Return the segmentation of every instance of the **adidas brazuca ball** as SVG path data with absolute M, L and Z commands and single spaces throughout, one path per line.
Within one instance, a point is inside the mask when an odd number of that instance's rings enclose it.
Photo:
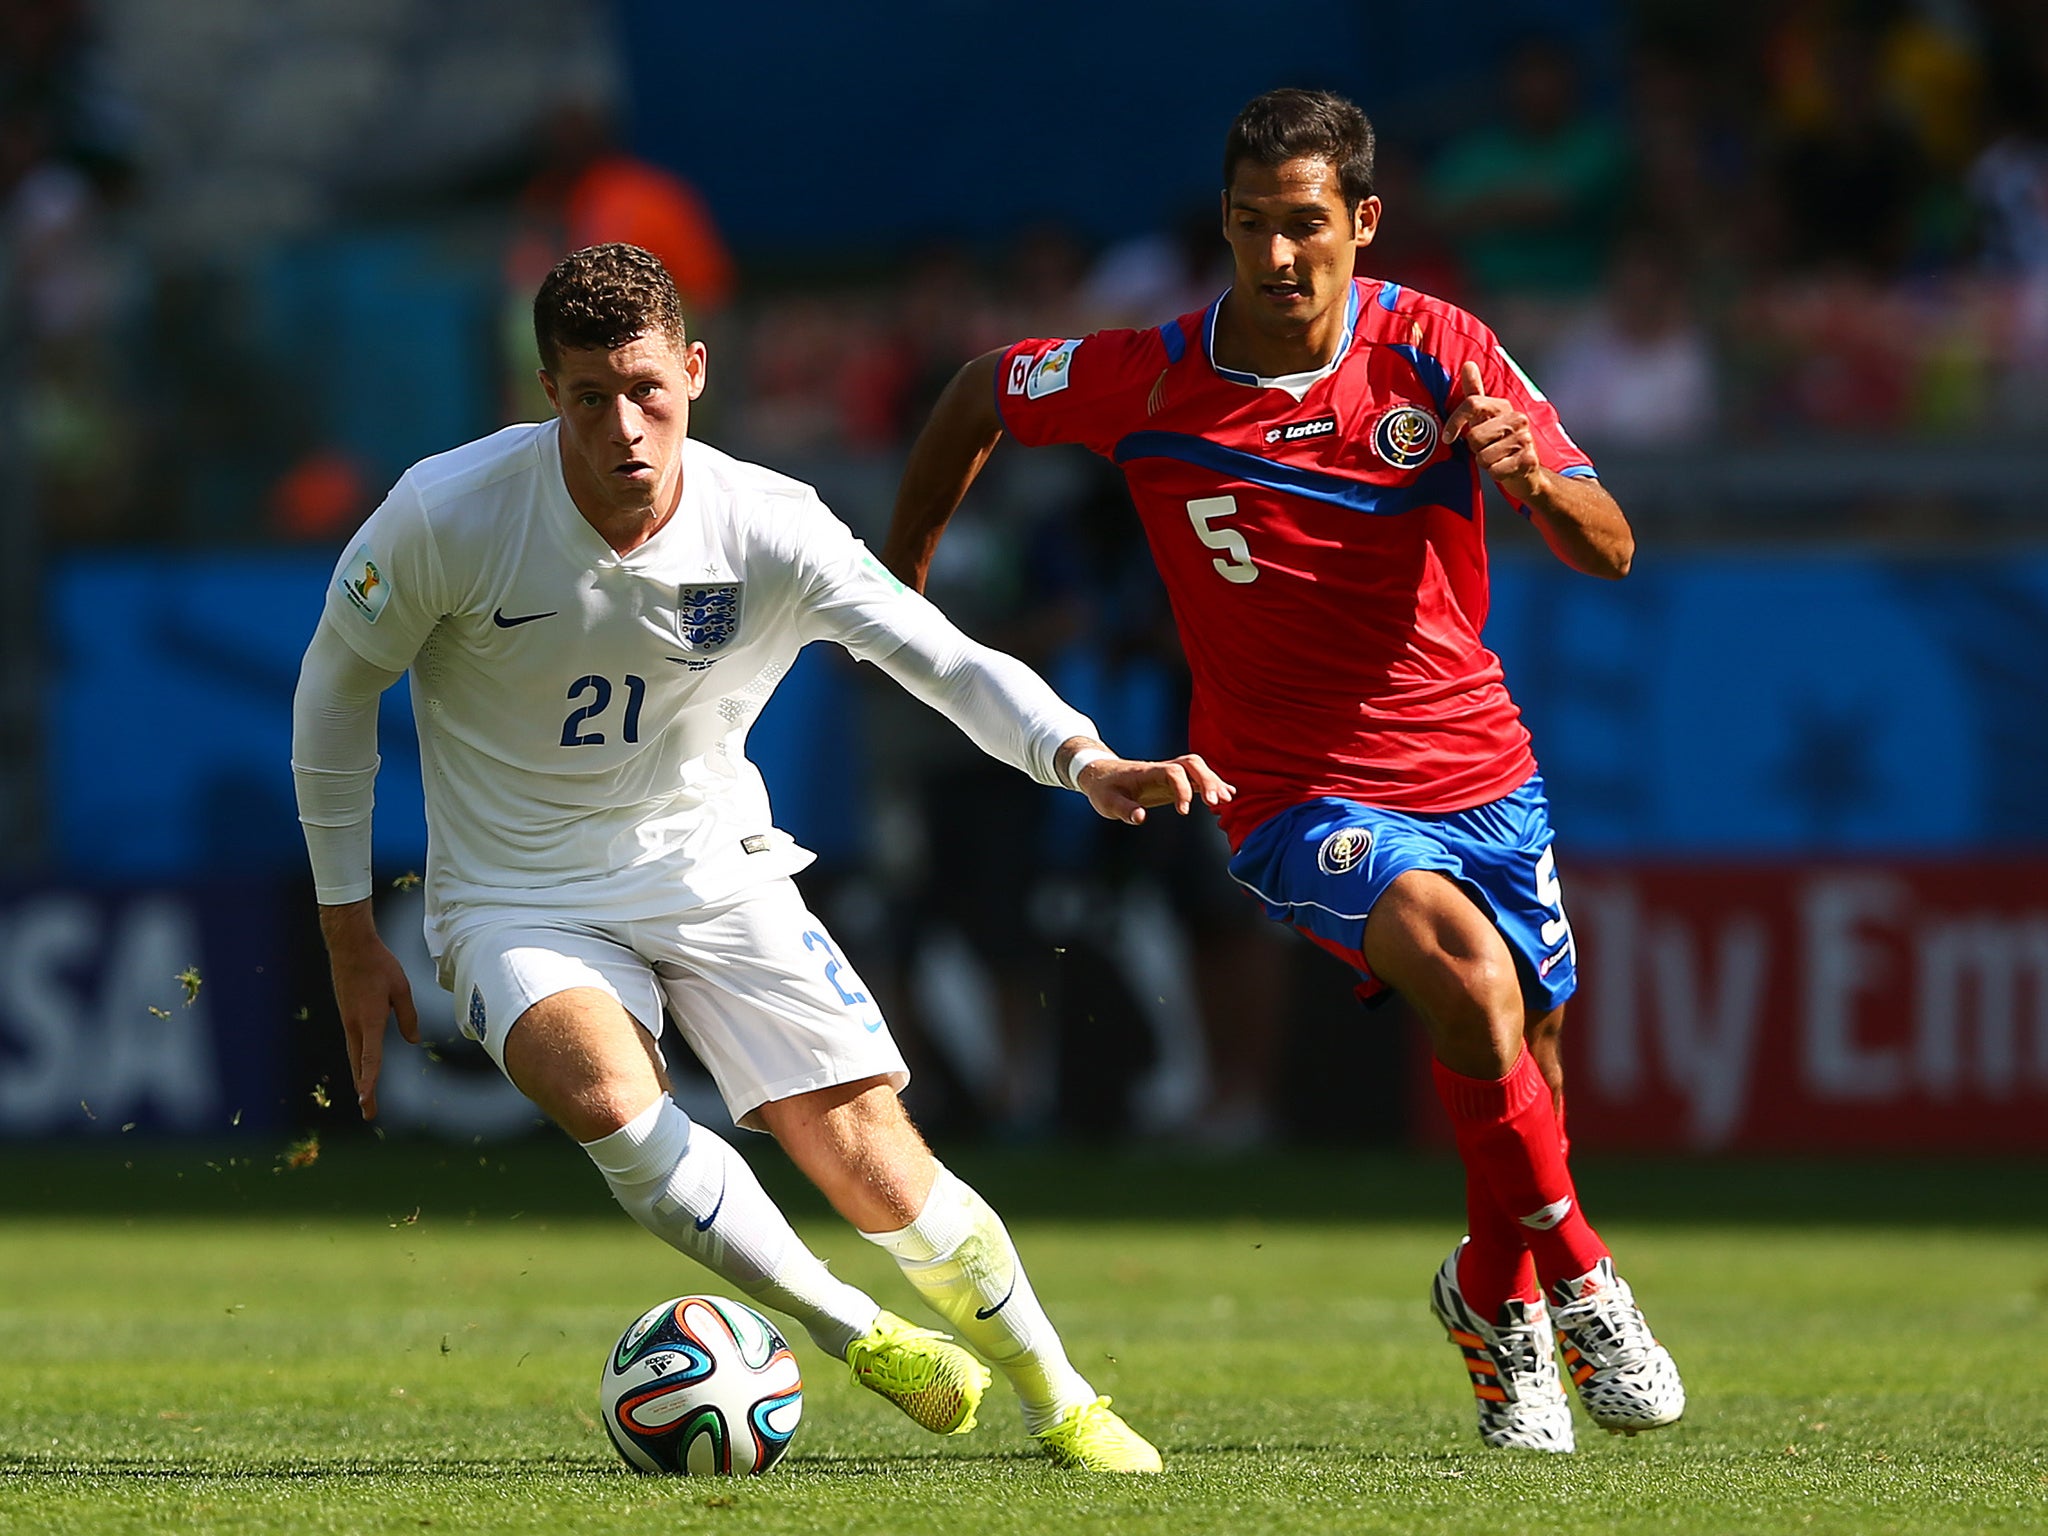
M 671 1299 L 647 1311 L 626 1330 L 604 1365 L 600 1391 L 601 1416 L 614 1446 L 631 1468 L 647 1473 L 747 1475 L 767 1472 L 786 1452 L 802 1412 L 802 1387 L 795 1357 L 775 1327 L 756 1311 L 731 1299 L 695 1295 Z

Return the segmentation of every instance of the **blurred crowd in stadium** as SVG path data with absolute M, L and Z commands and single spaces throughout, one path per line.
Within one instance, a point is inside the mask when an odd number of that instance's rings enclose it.
M 1760 34 L 1638 37 L 1616 94 L 1595 93 L 1568 48 L 1536 36 L 1511 53 L 1482 114 L 1432 147 L 1382 140 L 1380 182 L 1388 213 L 1367 268 L 1480 309 L 1523 351 L 1574 432 L 1595 443 L 1677 447 L 1725 436 L 1750 441 L 1810 433 L 1968 435 L 2033 419 L 2048 358 L 2048 13 L 2022 3 L 1952 6 L 1784 5 Z M 889 447 L 957 357 L 1009 336 L 1146 324 L 1206 303 L 1225 283 L 1213 204 L 1201 203 L 1180 227 L 1089 252 L 1052 227 L 1026 230 L 992 270 L 979 270 L 958 250 L 927 254 L 894 292 L 875 294 L 867 333 L 850 336 L 831 304 L 797 299 L 762 312 L 750 379 L 763 427 L 784 441 Z
M 634 238 L 663 250 L 720 349 L 719 425 L 763 456 L 896 450 L 958 359 L 1009 337 L 1156 321 L 1213 297 L 1224 271 L 1212 207 L 1196 202 L 1179 224 L 1095 248 L 1054 222 L 1021 227 L 998 249 L 924 240 L 912 251 L 851 253 L 836 273 L 747 270 L 686 182 L 606 145 L 606 67 L 570 10 L 499 7 L 486 51 L 440 58 L 409 7 L 285 6 L 267 28 L 225 0 L 172 12 L 78 0 L 9 0 L 0 7 L 0 215 L 7 232 L 6 282 L 46 536 L 58 541 L 164 536 L 328 538 L 375 499 L 390 470 L 335 435 L 293 374 L 305 365 L 259 302 L 236 326 L 220 323 L 311 239 L 346 228 L 432 229 L 438 259 L 504 290 L 497 414 L 531 411 L 516 313 L 535 275 L 560 248 L 600 237 Z M 1848 436 L 1961 439 L 2037 422 L 2048 378 L 2048 15 L 2026 0 L 1806 0 L 1772 8 L 1751 26 L 1647 6 L 1628 24 L 1618 69 L 1596 79 L 1568 46 L 1534 33 L 1506 55 L 1493 89 L 1435 132 L 1388 134 L 1380 156 L 1387 219 L 1372 269 L 1481 308 L 1514 343 L 1580 437 L 1615 447 Z M 213 75 L 177 80 L 181 57 L 200 59 L 208 25 L 235 37 L 226 97 Z M 223 488 L 232 511 L 174 509 Z M 222 436 L 236 442 L 241 475 L 219 465 Z M 412 120 L 393 125 L 388 102 L 401 93 Z
M 0 0 L 0 649 L 9 649 L 9 718 L 49 723 L 28 631 L 40 565 L 105 549 L 271 547 L 328 559 L 409 461 L 542 411 L 526 314 L 535 280 L 562 251 L 608 238 L 646 244 L 668 261 L 712 350 L 712 383 L 692 431 L 816 483 L 860 534 L 878 540 L 905 441 L 963 359 L 1013 338 L 1155 322 L 1207 303 L 1228 278 L 1213 198 L 1107 241 L 1033 212 L 995 241 L 936 233 L 875 245 L 812 228 L 771 248 L 732 236 L 691 181 L 714 155 L 746 151 L 726 125 L 668 153 L 626 138 L 620 9 L 547 0 L 185 0 Z M 2035 0 L 1801 0 L 1712 8 L 1650 0 L 1597 7 L 1602 48 L 1535 30 L 1501 51 L 1485 87 L 1423 114 L 1326 71 L 1380 120 L 1384 225 L 1366 269 L 1478 308 L 1511 345 L 1594 456 L 1641 472 L 1614 480 L 1650 540 L 1677 536 L 1656 497 L 1709 486 L 1688 536 L 1925 535 L 1959 543 L 1989 527 L 2039 537 L 2026 441 L 2048 427 L 2048 11 Z M 991 764 L 885 689 L 858 694 L 870 748 L 849 814 L 791 820 L 850 898 L 824 910 L 898 1002 L 908 1045 L 974 1018 L 919 1069 L 954 1082 L 954 1102 L 1007 1129 L 1195 1126 L 1222 1142 L 1317 1125 L 1335 1094 L 1355 1125 L 1362 1090 L 1344 1067 L 1356 1029 L 1346 978 L 1270 927 L 1224 881 L 1207 826 L 1108 829 Z M 974 634 L 1032 660 L 1129 753 L 1168 755 L 1184 742 L 1184 679 L 1163 597 L 1114 472 L 1083 455 L 1000 455 L 933 573 L 933 595 Z M 17 735 L 4 865 L 73 876 L 48 830 L 66 785 Z M 275 819 L 277 869 L 302 872 L 280 755 L 258 795 L 233 776 L 234 825 L 212 840 L 249 872 Z M 1746 517 L 1743 493 L 1708 472 L 1788 449 L 1819 471 L 1768 476 L 1773 513 L 1849 484 L 1831 522 Z M 1824 752 L 1823 799 L 1854 809 L 1835 767 L 1877 738 L 1861 726 Z M 1215 137 L 1181 149 L 1208 166 L 1237 99 L 1212 102 Z M 1097 1071 L 1082 1077 L 1060 1036 L 1087 1039 Z M 1883 492 L 1918 464 L 1905 518 Z M 805 802 L 772 777 L 788 818 Z

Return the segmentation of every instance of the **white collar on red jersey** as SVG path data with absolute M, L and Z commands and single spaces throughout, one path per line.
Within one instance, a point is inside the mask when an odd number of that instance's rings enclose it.
M 1299 402 L 1314 385 L 1332 374 L 1348 355 L 1357 324 L 1361 305 L 1359 280 L 1353 279 L 1348 298 L 1345 329 L 1336 352 L 1328 363 L 1316 369 L 1282 376 L 1267 377 L 1225 367 L 1215 360 L 1214 331 L 1221 304 L 1228 295 L 1229 289 L 1210 305 L 1203 322 L 1203 341 L 1205 354 L 1214 372 L 1227 381 L 1254 388 L 1283 390 Z

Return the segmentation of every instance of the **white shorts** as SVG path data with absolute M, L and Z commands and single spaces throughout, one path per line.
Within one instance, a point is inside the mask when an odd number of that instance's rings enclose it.
M 871 994 L 789 880 L 782 879 L 747 888 L 728 900 L 657 920 L 608 922 L 555 918 L 527 909 L 470 909 L 453 924 L 440 968 L 465 1034 L 481 1042 L 503 1071 L 505 1035 L 533 1004 L 569 988 L 594 987 L 612 994 L 636 1021 L 658 1039 L 665 1007 L 681 1035 L 711 1075 L 736 1125 L 762 1130 L 756 1112 L 762 1104 L 821 1088 L 874 1077 L 886 1077 L 899 1092 L 909 1081 L 908 1069 Z

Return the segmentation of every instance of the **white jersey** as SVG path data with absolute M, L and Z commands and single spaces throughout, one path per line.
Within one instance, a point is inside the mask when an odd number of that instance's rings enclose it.
M 413 466 L 358 534 L 328 590 L 325 620 L 372 666 L 410 670 L 428 816 L 427 935 L 435 954 L 463 907 L 541 905 L 627 922 L 681 910 L 805 867 L 813 856 L 772 825 L 765 785 L 744 751 L 748 728 L 805 643 L 830 638 L 860 658 L 877 662 L 944 617 L 888 573 L 807 486 L 694 441 L 685 443 L 681 500 L 671 519 L 644 545 L 620 555 L 583 519 L 565 489 L 556 423 L 517 426 Z

